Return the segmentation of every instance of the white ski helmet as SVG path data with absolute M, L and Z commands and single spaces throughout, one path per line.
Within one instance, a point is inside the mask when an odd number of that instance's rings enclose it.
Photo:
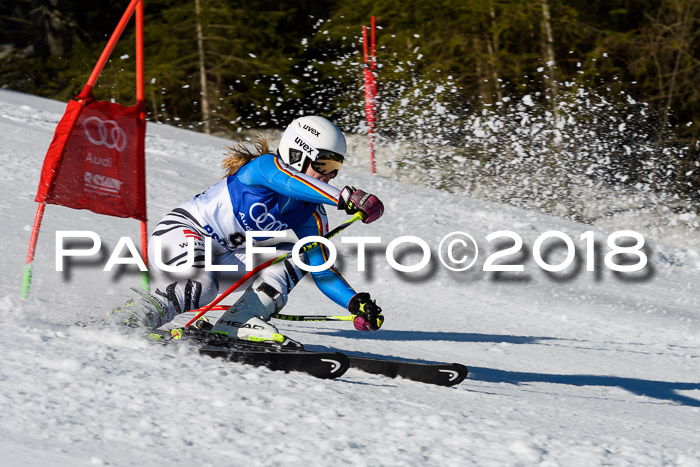
M 321 154 L 340 156 L 341 161 L 346 155 L 347 151 L 346 141 L 342 132 L 331 122 L 324 117 L 316 116 L 305 116 L 296 119 L 287 127 L 279 143 L 278 154 L 286 164 L 302 172 Z

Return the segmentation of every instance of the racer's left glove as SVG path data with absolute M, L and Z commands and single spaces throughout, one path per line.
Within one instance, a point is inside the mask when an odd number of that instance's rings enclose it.
M 355 295 L 349 303 L 348 308 L 351 314 L 356 315 L 353 322 L 356 329 L 360 331 L 376 331 L 381 327 L 384 321 L 384 317 L 382 314 L 382 310 L 376 303 L 376 301 L 371 299 L 369 293 L 362 292 Z

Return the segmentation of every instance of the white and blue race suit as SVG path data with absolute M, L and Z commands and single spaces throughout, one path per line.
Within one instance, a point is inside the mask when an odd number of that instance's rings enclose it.
M 218 292 L 218 282 L 215 275 L 202 273 L 205 266 L 204 237 L 212 237 L 212 263 L 216 265 L 237 265 L 240 278 L 245 274 L 245 232 L 250 231 L 278 231 L 291 229 L 299 239 L 310 236 L 322 236 L 328 232 L 328 222 L 324 204 L 337 206 L 340 191 L 328 184 L 303 174 L 288 166 L 277 155 L 265 154 L 250 161 L 237 171 L 168 213 L 154 229 L 149 244 L 150 263 L 154 266 L 155 238 L 161 240 L 162 262 L 169 266 L 180 266 L 186 263 L 188 238 L 194 239 L 195 249 L 194 265 L 170 278 L 176 279 L 155 290 L 157 294 L 173 303 L 175 314 L 204 306 L 213 301 Z M 280 293 L 282 304 L 286 303 L 288 294 L 305 274 L 288 259 L 261 271 L 260 278 Z M 334 302 L 346 309 L 355 292 L 334 267 L 311 274 L 319 289 Z M 324 264 L 327 259 L 326 247 L 318 247 L 306 253 L 305 262 L 312 266 Z M 291 244 L 277 246 L 278 251 L 291 250 Z

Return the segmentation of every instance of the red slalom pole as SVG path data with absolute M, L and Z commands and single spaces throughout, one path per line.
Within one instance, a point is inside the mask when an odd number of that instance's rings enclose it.
M 375 33 L 376 25 L 375 16 L 372 16 L 371 19 L 371 67 L 373 71 L 375 68 L 376 63 L 375 42 Z
M 41 224 L 46 205 L 46 202 L 41 202 L 38 207 L 36 214 L 31 236 L 24 272 L 22 285 L 21 296 L 24 299 L 28 298 L 32 279 L 32 268 Z
M 136 102 L 139 107 L 139 116 L 140 124 L 146 125 L 145 116 L 144 81 L 144 55 L 143 50 L 144 8 L 143 1 L 139 1 L 136 10 L 135 18 L 136 28 L 136 41 L 135 45 L 136 51 Z M 148 269 L 148 234 L 147 221 L 140 221 L 141 239 L 141 252 L 143 261 Z M 149 271 L 144 271 L 142 274 L 142 286 L 145 291 L 150 291 Z M 145 158 L 140 172 L 145 178 Z
M 137 82 L 137 104 L 140 100 L 143 109 L 143 0 L 131 0 L 103 51 L 84 88 L 76 98 L 80 104 L 85 105 L 91 98 L 93 88 L 113 50 L 132 16 L 136 13 L 137 32 L 136 37 L 136 54 L 137 68 L 136 72 Z M 43 201 L 38 206 L 31 235 L 23 278 L 21 297 L 25 299 L 28 298 L 32 277 L 32 268 L 39 234 L 47 202 Z M 146 223 L 142 221 L 142 250 L 144 254 L 144 261 L 147 265 L 147 246 Z M 141 118 L 145 125 L 145 111 L 142 111 Z M 144 285 L 148 288 L 148 278 L 146 274 Z M 55 170 L 52 175 L 56 175 Z
M 371 18 L 371 44 L 368 44 L 367 26 L 363 26 L 364 77 L 365 97 L 365 108 L 368 127 L 368 134 L 370 157 L 370 168 L 372 174 L 376 174 L 374 142 L 374 133 L 376 121 L 376 96 L 377 92 L 376 77 L 376 37 L 375 33 L 376 27 L 376 19 L 373 15 Z
M 136 102 L 144 102 L 144 87 L 143 78 L 144 74 L 143 70 L 144 66 L 143 43 L 144 13 L 143 1 L 139 1 L 136 11 L 135 19 L 136 31 L 136 38 L 135 42 L 136 54 Z M 141 112 L 141 118 L 145 117 L 144 112 Z
M 142 0 L 132 0 L 128 6 L 122 17 L 109 40 L 98 61 L 89 78 L 85 87 L 81 93 L 80 96 L 84 98 L 91 94 L 91 92 L 108 59 L 122 34 L 127 24 L 131 18 L 137 6 Z

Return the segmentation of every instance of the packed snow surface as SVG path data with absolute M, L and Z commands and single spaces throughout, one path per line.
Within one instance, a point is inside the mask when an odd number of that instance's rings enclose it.
M 596 230 L 596 272 L 586 271 L 586 247 L 579 235 L 593 228 L 554 217 L 392 181 L 347 167 L 335 185 L 351 184 L 376 194 L 385 202 L 386 214 L 376 224 L 351 226 L 342 236 L 380 236 L 382 244 L 368 247 L 366 270 L 359 273 L 355 246 L 336 241 L 345 278 L 358 290 L 371 292 L 385 311 L 386 323 L 380 333 L 359 333 L 344 323 L 277 323 L 282 331 L 316 349 L 329 348 L 368 355 L 466 363 L 470 378 L 455 388 L 442 388 L 350 370 L 338 380 L 319 380 L 300 373 L 283 373 L 202 357 L 185 345 L 162 346 L 99 322 L 101 315 L 127 298 L 129 286 L 139 286 L 139 273 L 129 266 L 109 273 L 101 271 L 120 236 L 130 236 L 138 245 L 139 223 L 49 205 L 39 239 L 31 298 L 19 299 L 21 277 L 36 206 L 34 199 L 44 155 L 66 104 L 0 89 L 1 214 L 6 226 L 0 248 L 5 268 L 0 280 L 0 445 L 3 466 L 88 465 L 497 465 L 663 465 L 700 466 L 700 293 L 700 262 L 697 250 L 646 237 L 649 264 L 639 273 L 613 274 L 603 263 L 609 231 Z M 149 123 L 146 144 L 150 227 L 167 211 L 222 178 L 220 159 L 228 140 Z M 576 243 L 576 262 L 561 273 L 544 273 L 533 260 L 533 245 L 538 236 L 553 229 L 567 233 Z M 66 272 L 55 272 L 55 231 L 94 230 L 104 244 L 101 257 L 70 260 Z M 407 235 L 420 237 L 432 247 L 432 260 L 422 272 L 400 273 L 389 267 L 384 250 L 393 239 Z M 454 230 L 472 234 L 481 249 L 477 263 L 466 272 L 451 272 L 436 259 L 439 241 Z M 513 243 L 504 238 L 487 243 L 486 235 L 508 229 L 523 237 L 523 250 L 503 260 L 524 265 L 524 273 L 483 272 L 486 256 Z M 307 278 L 292 294 L 286 313 L 342 314 Z M 398 248 L 395 256 L 404 265 L 420 261 L 420 248 Z M 553 265 L 564 260 L 564 249 L 551 247 L 546 259 Z M 331 226 L 346 218 L 332 210 Z

